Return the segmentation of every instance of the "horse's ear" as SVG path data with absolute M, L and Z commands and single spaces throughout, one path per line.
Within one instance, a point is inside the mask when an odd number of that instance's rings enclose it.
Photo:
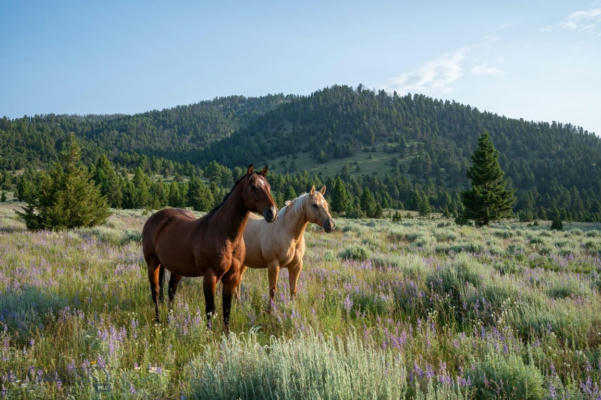
M 321 194 L 324 195 L 325 195 L 326 191 L 326 187 L 324 184 L 320 190 Z
M 315 188 L 314 184 L 311 188 L 310 194 L 312 197 L 315 193 Z
M 252 175 L 254 171 L 254 167 L 253 164 L 250 164 L 247 169 L 247 174 L 248 176 Z
M 267 165 L 261 170 L 260 174 L 263 176 L 266 176 L 268 170 L 268 166 Z

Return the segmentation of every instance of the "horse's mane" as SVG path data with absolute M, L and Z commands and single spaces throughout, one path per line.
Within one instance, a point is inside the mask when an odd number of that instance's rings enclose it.
M 242 177 L 237 180 L 230 191 L 226 194 L 221 203 L 216 206 L 206 214 L 207 217 L 213 215 L 219 208 L 223 206 L 223 205 L 228 199 L 240 182 L 248 175 L 246 174 L 245 173 Z M 254 174 L 259 174 L 255 170 Z
M 303 200 L 310 194 L 306 193 L 303 193 L 296 198 L 292 200 L 287 200 L 284 207 L 279 211 L 283 215 L 289 210 L 296 212 L 297 212 L 301 211 Z

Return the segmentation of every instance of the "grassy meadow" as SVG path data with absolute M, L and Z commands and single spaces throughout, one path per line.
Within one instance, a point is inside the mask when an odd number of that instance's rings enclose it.
M 456 399 L 520 399 L 601 398 L 601 227 L 589 224 L 565 224 L 562 232 L 549 231 L 549 222 L 535 226 L 505 221 L 479 230 L 440 218 L 405 218 L 401 221 L 337 219 L 337 231 L 328 235 L 313 225 L 306 233 L 307 250 L 297 298 L 289 301 L 287 271 L 280 273 L 278 301 L 268 315 L 267 270 L 247 270 L 242 283 L 240 300 L 233 303 L 230 337 L 223 336 L 221 314 L 210 331 L 205 325 L 201 278 L 184 279 L 180 285 L 172 314 L 162 305 L 162 324 L 155 324 L 147 276 L 141 250 L 140 231 L 147 216 L 141 211 L 117 211 L 104 226 L 60 232 L 28 232 L 14 214 L 15 205 L 0 204 L 0 398 L 116 398 L 233 399 L 237 398 L 304 399 Z

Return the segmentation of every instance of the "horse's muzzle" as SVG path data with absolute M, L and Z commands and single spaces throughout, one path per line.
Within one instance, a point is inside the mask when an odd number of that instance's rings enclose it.
M 269 207 L 264 210 L 263 215 L 266 221 L 272 223 L 270 222 L 274 222 L 277 216 L 277 209 L 274 205 L 273 207 Z
M 335 228 L 335 224 L 333 220 L 334 219 L 329 218 L 323 223 L 323 227 L 325 231 L 325 232 L 329 233 L 333 231 Z

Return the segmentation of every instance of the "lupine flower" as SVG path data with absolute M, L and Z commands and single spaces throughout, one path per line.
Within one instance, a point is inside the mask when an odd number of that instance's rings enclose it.
M 347 313 L 349 313 L 353 305 L 353 302 L 349 295 L 348 294 L 345 298 L 344 303 L 344 309 L 345 309 Z

